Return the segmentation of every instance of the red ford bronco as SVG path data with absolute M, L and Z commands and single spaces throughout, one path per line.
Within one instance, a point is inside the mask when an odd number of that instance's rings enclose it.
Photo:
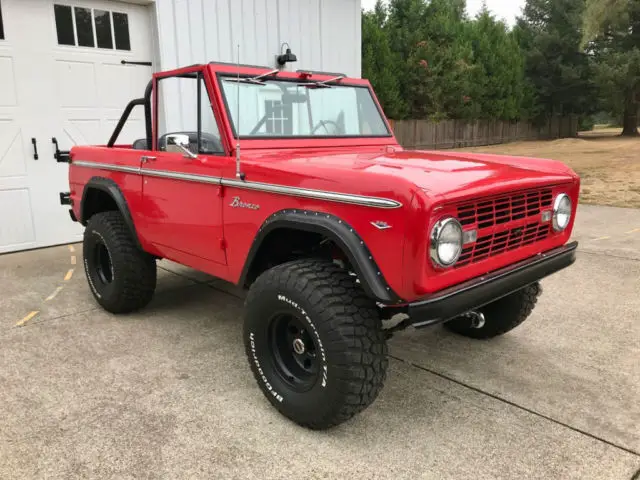
M 170 259 L 248 289 L 244 318 L 244 342 L 249 363 L 260 388 L 281 414 L 304 426 L 319 430 L 339 424 L 373 403 L 383 385 L 388 362 L 386 340 L 396 330 L 442 323 L 453 332 L 482 340 L 507 333 L 529 317 L 541 292 L 538 280 L 574 263 L 577 243 L 569 243 L 578 200 L 579 177 L 563 163 L 547 160 L 452 152 L 408 151 L 399 146 L 367 80 L 310 71 L 287 72 L 261 67 L 210 63 L 155 74 L 143 97 L 129 103 L 106 146 L 77 146 L 69 152 L 57 151 L 58 161 L 69 161 L 69 193 L 61 193 L 61 202 L 71 205 L 71 218 L 85 226 L 83 254 L 86 277 L 96 301 L 111 313 L 129 312 L 146 306 L 156 287 L 156 259 Z M 128 145 L 116 144 L 133 107 L 143 106 L 146 137 Z

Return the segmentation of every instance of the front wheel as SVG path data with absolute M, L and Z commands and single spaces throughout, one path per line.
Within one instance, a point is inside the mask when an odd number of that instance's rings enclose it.
M 344 422 L 371 404 L 382 389 L 388 363 L 385 337 L 374 301 L 367 297 L 351 275 L 335 264 L 320 260 L 299 260 L 277 266 L 261 275 L 251 287 L 246 300 L 244 331 L 245 348 L 252 371 L 262 391 L 278 411 L 300 425 L 314 429 L 326 429 Z
M 502 335 L 517 327 L 527 319 L 532 312 L 542 291 L 540 284 L 535 283 L 491 303 L 477 310 L 484 318 L 479 322 L 470 315 L 456 318 L 444 324 L 445 328 L 464 336 L 477 339 L 487 339 Z

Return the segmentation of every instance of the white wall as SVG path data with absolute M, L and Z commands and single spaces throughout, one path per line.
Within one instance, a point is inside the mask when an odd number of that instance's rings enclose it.
M 361 72 L 361 47 L 360 0 L 155 0 L 159 40 L 160 70 L 166 70 L 187 65 L 212 61 L 237 62 L 237 45 L 240 44 L 241 63 L 272 66 L 283 42 L 287 42 L 298 58 L 297 62 L 287 65 L 288 70 L 306 69 L 345 73 L 350 76 L 359 77 Z

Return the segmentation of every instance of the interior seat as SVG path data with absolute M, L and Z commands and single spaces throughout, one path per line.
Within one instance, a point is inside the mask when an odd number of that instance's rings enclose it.
M 138 139 L 133 142 L 132 147 L 133 149 L 140 150 L 148 150 L 147 145 L 146 139 Z

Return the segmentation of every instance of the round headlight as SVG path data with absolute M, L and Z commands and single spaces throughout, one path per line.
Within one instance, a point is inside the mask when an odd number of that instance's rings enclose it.
M 448 217 L 440 220 L 434 226 L 431 232 L 430 254 L 431 258 L 435 265 L 445 268 L 453 265 L 459 258 L 462 248 L 463 241 L 462 238 L 463 233 L 460 223 L 452 217 Z
M 571 212 L 572 206 L 571 201 L 568 195 L 563 193 L 558 195 L 555 199 L 553 207 L 553 215 L 552 220 L 553 228 L 556 232 L 560 232 L 566 229 L 569 224 L 571 217 Z

